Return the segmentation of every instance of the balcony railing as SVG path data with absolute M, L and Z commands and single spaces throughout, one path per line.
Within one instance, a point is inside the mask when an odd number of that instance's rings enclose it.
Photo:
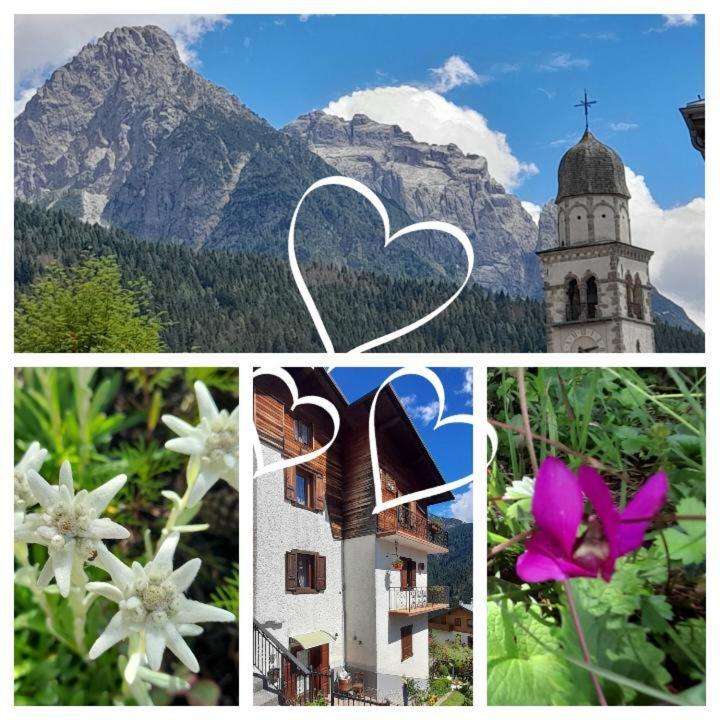
M 448 533 L 421 513 L 414 512 L 403 505 L 377 513 L 377 533 L 389 534 L 400 531 L 407 533 L 421 540 L 444 548 L 448 547 Z
M 389 609 L 391 613 L 406 614 L 419 614 L 449 607 L 449 588 L 445 586 L 438 586 L 407 588 L 396 587 L 390 586 L 389 591 Z

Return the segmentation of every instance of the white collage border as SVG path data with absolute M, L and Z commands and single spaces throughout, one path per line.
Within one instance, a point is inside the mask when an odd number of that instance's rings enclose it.
M 716 428 L 720 395 L 715 382 L 720 369 L 720 341 L 715 336 L 716 321 L 708 311 L 705 354 L 621 355 L 560 355 L 515 353 L 461 354 L 403 354 L 375 353 L 366 355 L 284 354 L 154 354 L 50 355 L 13 353 L 13 205 L 14 187 L 11 154 L 13 131 L 13 13 L 245 13 L 250 14 L 315 13 L 557 13 L 561 14 L 666 13 L 692 12 L 706 15 L 706 102 L 710 119 L 710 157 L 720 94 L 720 4 L 715 0 L 453 0 L 197 0 L 102 0 L 66 0 L 61 4 L 47 0 L 8 0 L 0 12 L 0 82 L 3 138 L 0 171 L 2 241 L 0 251 L 0 452 L 8 467 L 13 454 L 12 416 L 14 366 L 143 366 L 147 367 L 230 366 L 240 369 L 240 445 L 241 475 L 248 484 L 240 490 L 240 706 L 200 709 L 210 718 L 237 717 L 238 712 L 260 718 L 325 717 L 329 709 L 252 707 L 251 635 L 253 559 L 252 526 L 252 369 L 259 366 L 472 367 L 474 371 L 474 412 L 481 418 L 486 406 L 485 368 L 501 366 L 549 367 L 596 366 L 706 366 L 708 371 L 707 394 L 708 428 Z M 708 696 L 705 708 L 671 707 L 589 707 L 490 708 L 486 707 L 485 650 L 485 615 L 481 611 L 476 619 L 474 707 L 453 708 L 453 717 L 474 715 L 491 720 L 506 720 L 522 714 L 551 719 L 595 716 L 649 719 L 657 714 L 673 713 L 673 720 L 697 719 L 717 710 L 720 696 L 712 681 L 719 671 L 720 627 L 712 610 L 708 613 L 707 660 Z M 0 576 L 4 600 L 0 602 L 0 634 L 0 713 L 7 718 L 94 718 L 98 711 L 95 707 L 55 708 L 13 707 L 13 606 L 10 600 L 13 570 L 10 483 L 1 484 Z M 475 606 L 485 607 L 485 492 L 474 492 L 474 566 Z M 168 720 L 179 716 L 196 717 L 199 708 L 102 707 L 108 717 Z M 706 279 L 720 271 L 720 252 L 713 240 L 720 237 L 717 209 L 712 202 L 706 204 Z M 717 506 L 720 457 L 712 441 L 708 445 L 707 505 L 712 511 Z M 716 526 L 709 522 L 707 589 L 712 609 L 717 587 Z M 486 452 L 482 428 L 476 424 L 474 451 L 475 475 L 483 481 Z M 381 710 L 396 715 L 411 712 L 446 718 L 450 714 L 437 708 L 388 707 Z M 720 173 L 706 171 L 705 198 L 720 198 Z M 379 708 L 334 708 L 340 712 L 376 718 Z M 718 288 L 707 282 L 706 308 L 718 307 Z M 88 682 L 92 682 L 92 669 L 88 668 Z

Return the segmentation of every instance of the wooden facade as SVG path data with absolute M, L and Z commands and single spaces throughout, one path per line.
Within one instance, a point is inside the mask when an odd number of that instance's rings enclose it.
M 286 500 L 293 503 L 297 473 L 308 473 L 313 479 L 312 511 L 321 512 L 327 507 L 333 535 L 337 539 L 350 538 L 371 534 L 387 534 L 399 531 L 397 510 L 372 514 L 376 504 L 368 435 L 369 410 L 374 392 L 349 405 L 325 371 L 311 368 L 293 368 L 288 371 L 293 375 L 301 395 L 317 395 L 327 398 L 337 407 L 341 420 L 340 433 L 328 451 L 311 462 L 290 469 L 285 476 Z M 442 484 L 443 479 L 393 390 L 386 387 L 378 401 L 376 411 L 376 434 L 384 500 Z M 273 376 L 259 376 L 254 383 L 254 418 L 259 438 L 288 457 L 298 457 L 324 445 L 332 435 L 332 422 L 325 412 L 317 407 L 302 406 L 293 411 L 291 394 L 283 382 Z M 452 500 L 451 492 L 444 492 L 427 502 L 406 504 L 413 523 L 400 524 L 403 531 L 433 545 L 428 523 L 428 504 Z M 310 445 L 305 445 L 297 436 L 296 419 L 311 426 Z

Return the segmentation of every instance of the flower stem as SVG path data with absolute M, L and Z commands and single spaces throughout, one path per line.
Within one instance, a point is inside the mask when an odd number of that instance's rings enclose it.
M 592 664 L 593 660 L 590 654 L 582 627 L 572 591 L 570 581 L 566 579 L 563 583 L 567 599 L 568 605 L 583 656 L 586 663 Z M 598 678 L 593 671 L 588 670 L 592 682 L 600 705 L 607 706 L 607 702 Z
M 536 477 L 538 473 L 538 463 L 533 442 L 533 435 L 530 423 L 526 391 L 525 378 L 525 368 L 520 367 L 517 371 L 518 389 L 519 399 L 522 419 L 527 448 L 529 455 L 534 475 Z

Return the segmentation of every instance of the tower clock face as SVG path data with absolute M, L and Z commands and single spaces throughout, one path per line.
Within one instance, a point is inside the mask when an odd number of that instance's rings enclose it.
M 605 343 L 601 335 L 595 330 L 591 328 L 580 328 L 574 330 L 567 334 L 563 342 L 563 352 L 603 352 L 606 348 Z

